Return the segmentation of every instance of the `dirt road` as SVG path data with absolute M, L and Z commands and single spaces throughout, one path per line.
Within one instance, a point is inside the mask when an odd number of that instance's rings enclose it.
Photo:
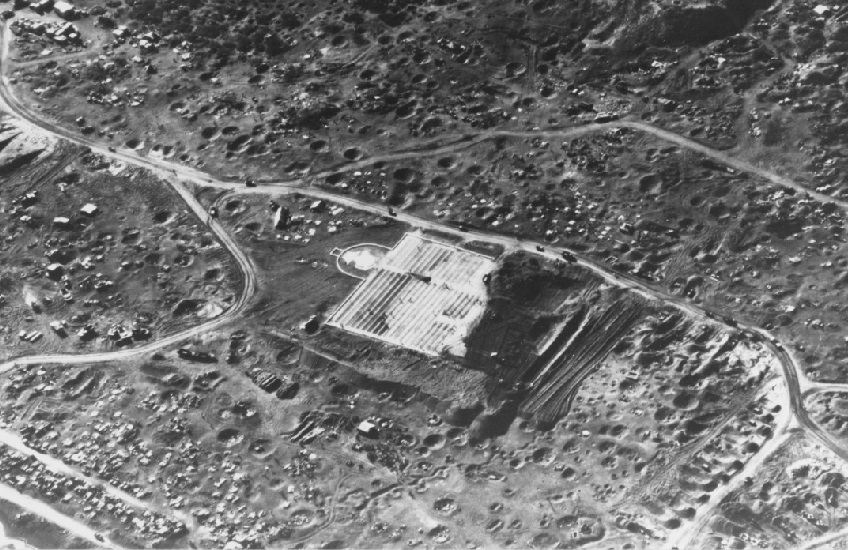
M 122 548 L 109 540 L 79 521 L 56 510 L 43 502 L 23 494 L 10 486 L 0 483 L 0 498 L 7 501 L 64 529 L 74 535 L 89 541 L 96 548 Z

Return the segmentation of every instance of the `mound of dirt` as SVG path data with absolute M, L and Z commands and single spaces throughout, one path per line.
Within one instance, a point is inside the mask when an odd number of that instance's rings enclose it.
M 666 6 L 654 13 L 639 17 L 640 23 L 634 25 L 628 24 L 616 45 L 619 50 L 633 51 L 646 45 L 673 47 L 689 45 L 696 46 L 733 35 L 743 29 L 747 22 L 758 10 L 765 9 L 771 4 L 771 0 L 723 0 L 718 2 L 695 5 L 688 3 Z M 632 16 L 633 7 L 625 4 L 619 9 L 632 11 L 629 17 L 622 17 L 621 21 L 626 21 Z

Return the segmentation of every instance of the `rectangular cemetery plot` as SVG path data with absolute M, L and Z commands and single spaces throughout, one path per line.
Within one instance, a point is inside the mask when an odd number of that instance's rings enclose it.
M 487 300 L 487 289 L 483 280 L 485 275 L 495 270 L 495 264 L 490 258 L 446 243 L 433 240 L 416 233 L 407 233 L 333 314 L 327 323 L 350 332 L 367 336 L 432 355 L 449 354 L 463 357 L 465 353 L 465 339 L 484 313 Z

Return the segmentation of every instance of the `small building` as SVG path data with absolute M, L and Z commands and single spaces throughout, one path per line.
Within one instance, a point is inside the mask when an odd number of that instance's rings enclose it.
M 91 203 L 87 203 L 87 204 L 83 206 L 80 210 L 82 214 L 87 216 L 92 217 L 98 212 L 98 208 L 95 204 Z
M 416 272 L 410 271 L 409 274 L 412 277 L 421 281 L 422 282 L 426 283 L 430 283 L 432 279 L 432 277 L 428 275 L 421 274 Z
M 291 220 L 291 215 L 288 209 L 284 207 L 280 206 L 275 210 L 274 217 L 274 225 L 275 229 L 280 230 L 284 230 L 288 228 Z
M 79 12 L 76 7 L 69 3 L 63 0 L 59 0 L 54 3 L 53 7 L 54 13 L 60 17 L 67 20 L 75 18 L 79 16 Z
M 62 43 L 66 42 L 71 43 L 79 43 L 81 40 L 81 36 L 75 26 L 71 23 L 65 23 L 52 32 L 52 37 L 55 42 Z M 50 34 L 51 30 L 47 30 L 47 34 Z
M 98 335 L 95 329 L 92 324 L 87 324 L 78 331 L 77 334 L 80 339 L 84 341 L 88 341 L 93 339 Z
M 61 278 L 64 271 L 63 266 L 58 263 L 50 263 L 46 268 L 47 275 L 50 279 L 57 280 Z
M 357 429 L 360 435 L 370 438 L 376 438 L 378 435 L 378 431 L 376 425 L 372 421 L 364 420 L 358 425 Z
M 274 393 L 283 385 L 283 381 L 272 373 L 264 371 L 261 371 L 256 377 L 255 381 L 258 387 L 267 393 Z
M 38 0 L 30 2 L 30 9 L 35 12 L 41 14 L 45 13 L 53 7 L 53 0 Z
M 33 343 L 37 341 L 42 338 L 43 334 L 39 331 L 35 330 L 28 332 L 22 329 L 19 333 L 19 337 L 20 339 L 28 342 Z
M 111 32 L 117 39 L 121 40 L 125 39 L 130 36 L 131 32 L 125 25 L 120 25 Z
M 320 321 L 317 315 L 313 315 L 303 326 L 304 331 L 309 334 L 313 334 L 319 330 L 320 326 Z
M 107 332 L 107 337 L 119 345 L 126 345 L 132 342 L 132 332 L 128 329 L 121 325 L 116 325 L 111 327 Z
M 278 399 L 285 400 L 294 399 L 297 395 L 299 391 L 300 386 L 298 382 L 295 381 L 285 384 L 279 389 L 277 391 L 275 395 Z
M 38 197 L 36 192 L 29 192 L 22 196 L 19 203 L 23 206 L 26 207 L 34 205 L 38 201 Z
M 143 340 L 148 340 L 151 338 L 152 334 L 151 330 L 145 327 L 135 327 L 132 331 L 132 335 L 133 339 L 138 341 Z
M 138 46 L 142 53 L 155 53 L 158 51 L 159 35 L 153 32 L 148 32 L 139 36 L 138 42 Z

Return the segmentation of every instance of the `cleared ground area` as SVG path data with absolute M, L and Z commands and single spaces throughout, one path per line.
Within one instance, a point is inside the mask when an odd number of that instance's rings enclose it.
M 446 243 L 432 240 L 417 233 L 407 233 L 382 259 L 379 264 L 332 315 L 328 323 L 347 331 L 379 339 L 388 343 L 420 351 L 429 355 L 449 354 L 459 356 L 465 355 L 465 340 L 473 326 L 481 317 L 486 307 L 487 291 L 483 277 L 495 269 L 495 263 L 489 258 Z

